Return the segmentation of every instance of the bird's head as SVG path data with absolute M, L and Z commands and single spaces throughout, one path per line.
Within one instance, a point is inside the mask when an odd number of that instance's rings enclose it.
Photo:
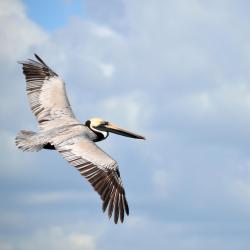
M 142 136 L 129 131 L 121 128 L 110 122 L 103 120 L 99 118 L 92 118 L 87 121 L 86 121 L 85 125 L 88 127 L 99 136 L 99 139 L 97 140 L 101 140 L 106 139 L 109 133 L 109 132 L 124 136 L 137 139 L 144 139 L 145 141 L 145 137 Z

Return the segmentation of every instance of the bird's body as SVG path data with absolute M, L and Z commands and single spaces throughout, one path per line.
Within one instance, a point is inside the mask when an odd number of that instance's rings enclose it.
M 16 146 L 24 151 L 37 151 L 44 149 L 56 150 L 87 179 L 98 193 L 103 201 L 103 212 L 108 208 L 108 213 L 110 218 L 114 213 L 114 220 L 116 224 L 119 218 L 122 223 L 124 219 L 124 211 L 128 216 L 129 210 L 117 162 L 98 147 L 95 143 L 96 142 L 106 139 L 111 132 L 130 137 L 140 139 L 144 139 L 144 137 L 125 130 L 118 127 L 111 123 L 98 118 L 93 118 L 86 121 L 84 125 L 78 121 L 73 112 L 70 105 L 66 94 L 65 85 L 62 79 L 53 71 L 35 54 L 38 61 L 32 60 L 21 62 L 26 80 L 26 89 L 30 106 L 33 113 L 37 118 L 39 129 L 37 133 L 29 131 L 21 130 L 16 138 Z

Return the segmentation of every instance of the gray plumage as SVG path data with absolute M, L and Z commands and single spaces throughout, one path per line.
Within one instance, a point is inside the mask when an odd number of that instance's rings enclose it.
M 23 130 L 19 132 L 16 138 L 16 146 L 24 151 L 38 151 L 44 148 L 57 150 L 61 155 L 85 177 L 99 194 L 103 202 L 103 212 L 108 208 L 108 214 L 110 218 L 114 213 L 114 222 L 117 223 L 119 219 L 122 223 L 124 219 L 124 212 L 129 215 L 129 209 L 119 171 L 117 162 L 98 147 L 94 142 L 104 139 L 108 136 L 108 131 L 105 135 L 104 127 L 108 122 L 92 120 L 89 127 L 82 124 L 77 120 L 70 106 L 66 93 L 64 81 L 52 70 L 35 54 L 37 61 L 31 59 L 21 62 L 26 80 L 26 90 L 30 106 L 33 113 L 37 118 L 39 129 L 38 133 Z M 122 130 L 118 133 L 123 133 L 127 136 L 135 138 L 144 139 L 144 137 Z M 97 126 L 92 125 L 98 122 Z

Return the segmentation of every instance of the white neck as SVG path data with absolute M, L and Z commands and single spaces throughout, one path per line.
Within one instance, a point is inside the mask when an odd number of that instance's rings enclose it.
M 94 132 L 96 133 L 97 137 L 99 137 L 97 141 L 99 141 L 103 140 L 107 138 L 109 134 L 108 132 L 99 130 L 90 125 L 90 129 Z M 101 133 L 102 136 L 100 136 Z

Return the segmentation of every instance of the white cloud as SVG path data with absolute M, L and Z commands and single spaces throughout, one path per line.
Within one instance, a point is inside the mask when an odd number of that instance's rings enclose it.
M 135 129 L 138 129 L 143 127 L 151 117 L 152 113 L 151 107 L 149 106 L 147 101 L 147 97 L 140 93 L 134 92 L 127 95 L 122 94 L 118 96 L 110 97 L 101 101 L 99 104 L 101 108 L 104 112 L 104 116 L 109 118 L 115 121 L 120 121 L 128 127 Z
M 2 178 L 23 178 L 32 175 L 36 169 L 35 165 L 31 167 L 33 156 L 32 154 L 24 153 L 17 149 L 15 145 L 15 137 L 19 130 L 23 129 L 22 125 L 28 126 L 32 123 L 31 114 L 26 99 L 24 79 L 21 72 L 21 67 L 17 64 L 17 60 L 22 59 L 30 50 L 34 51 L 36 47 L 44 43 L 48 38 L 48 34 L 27 17 L 26 11 L 25 7 L 21 1 L 16 0 L 10 1 L 4 0 L 0 2 L 0 35 L 1 39 L 0 56 L 0 64 L 1 62 L 0 73 L 1 77 L 0 84 L 0 100 L 1 124 L 2 128 L 0 132 L 2 141 L 1 146 L 1 160 L 0 172 Z M 29 127 L 33 129 L 35 125 Z
M 241 213 L 248 213 L 248 212 L 250 208 L 250 160 L 248 159 L 238 164 L 238 165 L 237 169 L 233 170 L 234 176 L 227 176 L 227 186 L 228 196 L 232 198 L 230 199 L 238 201 L 234 203 L 235 207 L 241 211 Z
M 247 180 L 238 179 L 233 182 L 232 189 L 229 191 L 232 191 L 237 197 L 238 195 L 239 200 L 241 201 L 241 205 L 245 205 L 248 204 L 248 208 L 249 208 L 250 202 L 250 188 L 249 179 Z
M 72 233 L 69 237 L 70 242 L 74 243 L 73 244 L 81 249 L 89 249 L 87 250 L 95 249 L 95 243 L 93 237 L 93 236 L 77 233 L 73 234 Z
M 96 249 L 95 245 L 96 245 L 94 236 L 87 234 L 75 232 L 68 232 L 65 228 L 59 226 L 51 227 L 46 230 L 40 230 L 34 233 L 28 237 L 17 241 L 17 242 L 12 244 L 14 249 L 27 250 L 35 249 L 40 250 L 48 249 L 59 250 L 92 250 Z
M 147 129 L 150 136 L 141 150 L 124 147 L 121 160 L 128 162 L 127 171 L 132 177 L 127 183 L 134 198 L 131 211 L 137 214 L 148 214 L 148 221 L 143 217 L 129 217 L 125 224 L 110 233 L 112 225 L 108 224 L 103 231 L 104 244 L 100 244 L 105 249 L 142 249 L 162 248 L 166 241 L 175 249 L 199 249 L 205 246 L 206 249 L 249 249 L 241 247 L 246 243 L 249 247 L 249 239 L 244 238 L 245 234 L 249 235 L 249 230 L 240 226 L 233 231 L 234 225 L 233 221 L 244 205 L 249 209 L 249 178 L 239 178 L 229 168 L 238 169 L 238 162 L 248 158 L 250 118 L 249 61 L 249 14 L 242 17 L 237 8 L 244 5 L 227 1 L 147 1 L 122 1 L 123 17 L 118 16 L 101 25 L 94 20 L 83 20 L 73 19 L 67 26 L 49 35 L 27 17 L 23 3 L 14 1 L 0 1 L 0 34 L 2 41 L 0 56 L 5 63 L 1 70 L 1 104 L 2 124 L 6 127 L 2 131 L 3 144 L 1 150 L 2 156 L 1 176 L 22 175 L 28 167 L 31 155 L 20 152 L 16 153 L 12 140 L 15 135 L 13 131 L 35 125 L 25 99 L 25 88 L 20 68 L 15 64 L 16 60 L 31 57 L 33 52 L 37 51 L 55 71 L 64 75 L 67 80 L 67 88 L 74 102 L 73 109 L 82 114 L 80 121 L 99 112 L 100 116 L 116 123 L 144 134 L 142 130 Z M 97 246 L 94 235 L 53 227 L 33 234 L 18 242 L 22 249 L 58 249 L 93 249 Z M 78 192 L 50 192 L 28 193 L 21 197 L 26 204 L 48 205 L 55 202 L 76 201 L 79 196 Z M 4 241 L 0 245 L 8 249 L 17 248 L 15 244 Z M 59 185 L 63 172 L 59 171 L 52 185 Z M 212 218 L 220 220 L 210 227 L 203 222 Z M 15 228 L 14 222 L 22 222 L 22 218 L 14 217 L 11 229 Z M 115 234 L 118 242 L 113 241 L 107 242 L 108 237 Z M 130 223 L 131 228 L 138 226 L 142 230 L 125 230 Z M 109 10 L 105 15 L 112 15 L 112 4 L 108 1 Z M 50 166 L 54 165 L 56 160 L 48 160 Z M 134 204 L 139 200 L 144 200 L 138 207 Z M 219 236 L 222 231 L 227 236 L 223 239 Z M 102 10 L 102 5 L 98 5 L 97 12 Z M 239 239 L 230 237 L 238 233 Z M 117 26 L 113 28 L 117 22 L 125 22 Z M 75 216 L 75 220 L 87 218 Z M 227 211 L 237 203 L 234 210 Z M 245 211 L 244 216 L 249 216 L 249 211 Z M 178 221 L 169 224 L 169 220 Z M 227 174 L 228 180 L 222 179 Z M 161 199 L 154 199 L 158 194 Z M 187 226 L 185 220 L 191 221 Z M 249 171 L 244 176 L 249 177 Z M 197 227 L 196 221 L 201 222 Z
M 14 250 L 14 249 L 11 244 L 5 241 L 0 240 L 0 249 L 3 250 Z
M 188 104 L 192 107 L 187 107 L 192 111 L 200 110 L 199 111 L 200 114 L 207 115 L 210 113 L 214 113 L 223 114 L 223 110 L 229 113 L 229 110 L 232 115 L 239 111 L 248 113 L 250 110 L 250 88 L 247 83 L 237 81 L 232 83 L 230 80 L 225 79 L 222 84 L 215 88 L 213 88 L 205 92 L 192 93 L 187 99 L 183 101 L 186 104 Z
M 114 36 L 116 36 L 116 33 L 110 28 L 106 26 L 102 26 L 93 24 L 92 27 L 92 32 L 96 35 L 102 38 L 108 38 Z
M 99 67 L 101 70 L 104 76 L 108 78 L 112 77 L 112 76 L 114 72 L 115 68 L 113 64 L 104 63 L 100 63 L 99 66 Z
M 0 147 L 0 151 L 2 156 L 0 162 L 0 174 L 2 178 L 7 178 L 7 177 L 12 179 L 19 178 L 24 178 L 33 174 L 36 169 L 35 164 L 33 167 L 32 164 L 33 158 L 31 153 L 24 153 L 20 150 L 16 148 L 15 143 L 15 137 L 16 135 L 6 130 L 0 130 L 1 143 Z
M 27 204 L 45 204 L 69 202 L 79 202 L 83 200 L 84 199 L 90 201 L 88 200 L 95 199 L 95 201 L 97 197 L 91 193 L 84 193 L 81 191 L 51 191 L 49 192 L 39 192 L 27 193 L 20 197 L 19 196 L 20 200 L 21 201 Z
M 9 208 L 8 211 L 3 211 L 5 210 L 1 209 L 0 219 L 0 223 L 2 227 L 6 228 L 11 227 L 15 228 L 19 225 L 23 225 L 24 224 L 26 219 L 21 212 L 11 211 Z M 13 202 L 13 197 L 12 197 L 8 199 L 8 201 L 12 199 Z
M 0 56 L 1 60 L 9 60 L 13 62 L 17 61 L 22 56 L 26 55 L 30 48 L 36 46 L 45 42 L 48 36 L 42 29 L 28 18 L 27 18 L 24 6 L 20 1 L 16 0 L 10 1 L 6 0 L 2 0 L 0 3 L 0 33 L 1 41 Z
M 160 198 L 165 198 L 167 197 L 171 187 L 172 181 L 171 182 L 171 177 L 166 170 L 167 169 L 156 169 L 153 173 L 153 174 L 152 178 L 155 190 L 155 195 Z

